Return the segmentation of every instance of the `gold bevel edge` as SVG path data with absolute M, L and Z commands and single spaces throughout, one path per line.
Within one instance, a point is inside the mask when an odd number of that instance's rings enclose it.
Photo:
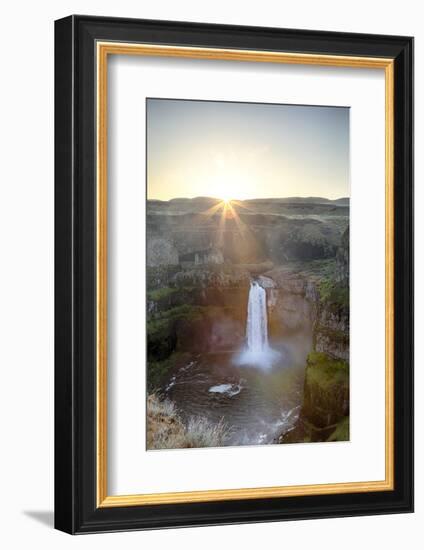
M 107 54 L 122 55 L 137 55 L 174 57 L 223 60 L 296 64 L 323 65 L 341 67 L 381 68 L 385 68 L 393 61 L 388 58 L 351 56 L 320 54 L 312 54 L 266 51 L 242 50 L 234 49 L 199 47 L 177 46 L 98 41 L 97 48 Z
M 97 453 L 97 507 L 108 507 L 247 499 L 349 493 L 394 490 L 394 427 L 393 423 L 394 403 L 394 331 L 394 168 L 393 145 L 394 89 L 394 59 L 362 57 L 241 50 L 183 47 L 98 41 L 96 45 L 97 51 Z M 107 496 L 107 489 L 107 58 L 108 54 L 123 55 L 141 55 L 265 62 L 363 68 L 385 68 L 385 133 L 386 203 L 385 207 L 386 219 L 386 304 L 385 433 L 385 480 L 375 481 L 253 488 Z
M 97 466 L 96 487 L 96 499 L 98 508 L 107 496 L 107 51 L 97 47 L 97 177 L 96 181 L 97 191 L 96 209 L 97 219 L 97 279 L 96 296 L 97 344 L 96 348 L 97 368 L 96 406 L 97 418 L 96 455 Z
M 386 480 L 379 481 L 324 484 L 289 486 L 265 487 L 238 489 L 229 489 L 181 492 L 108 496 L 101 502 L 100 507 L 112 507 L 157 504 L 167 504 L 195 502 L 235 500 L 243 500 L 259 498 L 275 498 L 311 495 L 354 493 L 377 491 L 386 491 L 391 489 L 390 485 Z
M 386 443 L 386 458 L 385 463 L 386 479 L 390 486 L 390 490 L 394 490 L 394 325 L 395 321 L 394 310 L 394 61 L 385 68 L 385 135 L 386 139 L 385 148 L 385 178 L 386 184 L 385 203 L 385 248 L 385 327 L 386 331 L 385 346 L 385 363 L 386 367 L 385 386 L 385 393 L 386 405 L 385 409 Z

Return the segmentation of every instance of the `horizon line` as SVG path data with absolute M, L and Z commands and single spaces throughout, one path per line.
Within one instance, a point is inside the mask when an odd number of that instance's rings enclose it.
M 281 196 L 259 197 L 241 199 L 235 198 L 228 199 L 228 201 L 249 202 L 247 201 L 268 200 L 293 199 L 322 199 L 333 202 L 343 200 L 350 200 L 350 196 L 343 196 L 335 198 L 331 198 L 323 196 L 319 196 L 309 195 L 305 196 L 297 195 L 292 195 L 288 196 Z M 148 201 L 169 202 L 175 200 L 210 200 L 223 201 L 223 199 L 218 197 L 201 195 L 191 197 L 181 196 L 172 197 L 168 199 L 152 198 L 145 199 Z

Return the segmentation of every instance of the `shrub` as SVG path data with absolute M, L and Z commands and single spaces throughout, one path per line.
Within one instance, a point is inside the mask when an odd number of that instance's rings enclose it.
M 224 445 L 227 438 L 231 434 L 231 429 L 226 425 L 222 418 L 217 424 L 213 424 L 203 418 L 191 418 L 187 424 L 185 436 L 185 447 L 189 448 L 210 447 L 218 447 Z
M 349 441 L 350 430 L 349 429 L 349 417 L 344 417 L 337 425 L 333 433 L 328 437 L 327 441 Z
M 168 399 L 161 400 L 156 394 L 148 395 L 147 406 L 147 448 L 152 450 L 165 449 L 213 447 L 225 445 L 226 440 L 231 431 L 229 427 L 221 419 L 216 425 L 203 418 L 190 418 L 186 424 L 184 424 L 178 413 L 174 403 Z
M 147 298 L 153 301 L 158 302 L 166 298 L 168 298 L 175 294 L 176 294 L 180 291 L 176 288 L 172 287 L 163 287 L 158 289 L 149 291 L 147 293 Z
M 339 308 L 345 309 L 349 307 L 349 289 L 348 285 L 338 283 L 330 279 L 326 278 L 321 281 L 318 286 L 319 295 L 322 302 L 331 306 L 331 305 L 338 309 Z

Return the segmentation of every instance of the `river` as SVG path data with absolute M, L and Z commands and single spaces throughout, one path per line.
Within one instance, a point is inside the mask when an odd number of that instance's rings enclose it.
M 273 443 L 275 438 L 292 427 L 296 421 L 302 404 L 305 363 L 309 345 L 305 345 L 305 335 L 298 334 L 277 343 L 273 343 L 272 348 L 279 358 L 270 366 L 265 368 L 239 363 L 240 353 L 205 354 L 194 356 L 172 374 L 163 391 L 164 395 L 173 401 L 183 419 L 187 421 L 192 417 L 205 418 L 214 424 L 223 421 L 230 429 L 230 434 L 226 441 L 226 445 L 253 445 Z

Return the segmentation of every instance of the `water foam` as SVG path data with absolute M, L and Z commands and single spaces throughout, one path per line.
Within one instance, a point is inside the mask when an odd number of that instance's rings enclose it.
M 268 337 L 268 323 L 267 318 L 266 295 L 265 289 L 261 287 L 257 281 L 252 281 L 250 288 L 248 302 L 248 310 L 246 332 L 247 347 L 234 359 L 234 363 L 238 365 L 244 365 L 258 367 L 266 369 L 271 368 L 280 356 L 280 353 L 274 350 L 269 346 Z

